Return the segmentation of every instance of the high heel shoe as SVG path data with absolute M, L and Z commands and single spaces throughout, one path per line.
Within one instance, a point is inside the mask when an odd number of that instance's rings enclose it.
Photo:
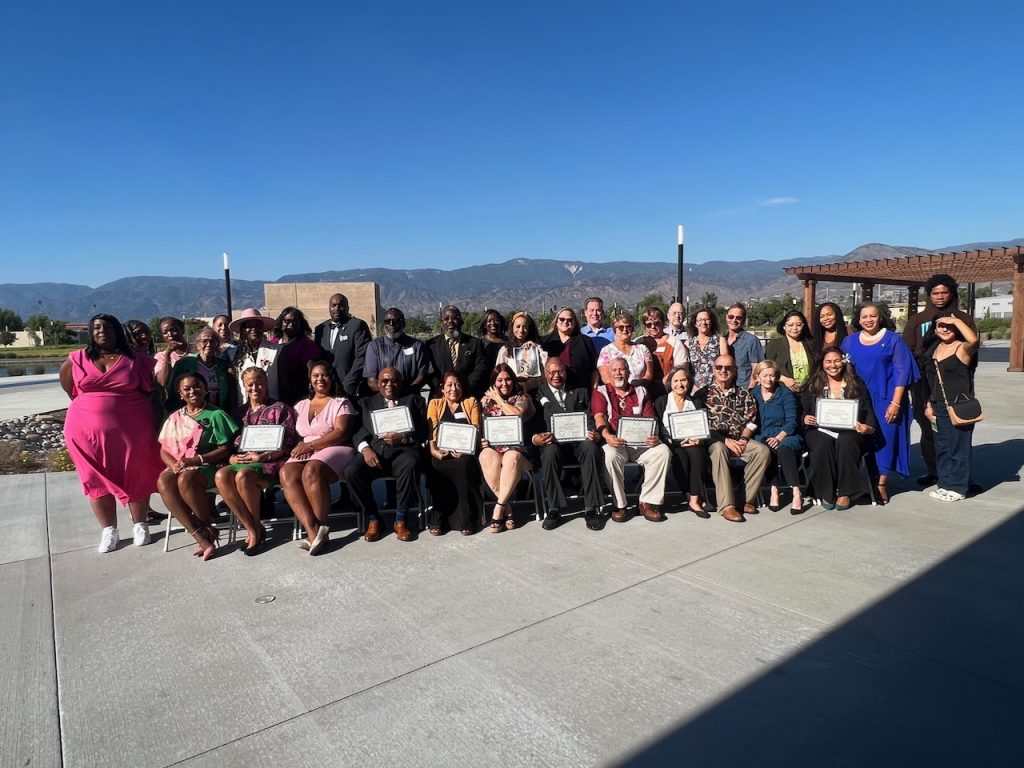
M 504 514 L 499 513 L 499 508 L 504 506 L 506 506 L 496 502 L 492 515 L 489 527 L 489 531 L 493 534 L 501 532 L 504 528 L 503 526 L 505 517 Z
M 876 487 L 877 493 L 877 503 L 879 506 L 883 506 L 889 503 L 890 497 L 887 489 L 887 485 L 883 483 L 879 483 Z
M 199 549 L 194 553 L 194 556 L 200 556 L 205 561 L 209 559 L 213 554 L 216 551 L 220 536 L 220 532 L 213 525 L 207 524 L 201 524 L 194 529 L 190 533 L 199 545 Z
M 253 556 L 263 551 L 267 536 L 267 530 L 262 526 L 260 526 L 260 530 L 257 541 L 250 547 L 243 549 L 244 554 L 247 556 Z

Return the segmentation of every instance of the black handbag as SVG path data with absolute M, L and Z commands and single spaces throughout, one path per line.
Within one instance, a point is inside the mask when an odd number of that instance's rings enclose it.
M 950 402 L 946 395 L 938 360 L 933 359 L 937 377 L 950 420 L 954 426 L 967 426 L 984 420 L 984 416 L 980 402 L 975 397 L 962 393 L 958 394 L 954 401 Z

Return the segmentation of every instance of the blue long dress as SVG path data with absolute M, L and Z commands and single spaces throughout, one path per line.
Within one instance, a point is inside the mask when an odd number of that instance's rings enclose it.
M 886 330 L 882 338 L 873 345 L 863 345 L 860 340 L 860 332 L 848 336 L 843 340 L 841 349 L 848 354 L 858 376 L 864 381 L 871 396 L 872 404 L 878 419 L 880 429 L 876 434 L 875 455 L 880 473 L 885 476 L 894 472 L 903 476 L 909 475 L 910 424 L 913 418 L 908 395 L 910 386 L 920 379 L 920 373 L 912 353 L 899 334 Z M 897 386 L 906 387 L 898 419 L 892 425 L 885 420 L 884 416 Z

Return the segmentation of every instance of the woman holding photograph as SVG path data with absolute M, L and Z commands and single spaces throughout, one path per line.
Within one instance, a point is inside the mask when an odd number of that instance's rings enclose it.
M 531 315 L 526 312 L 516 312 L 511 319 L 508 343 L 498 352 L 496 366 L 504 364 L 512 368 L 519 383 L 525 391 L 532 391 L 543 379 L 543 368 L 549 355 L 541 347 L 537 327 Z

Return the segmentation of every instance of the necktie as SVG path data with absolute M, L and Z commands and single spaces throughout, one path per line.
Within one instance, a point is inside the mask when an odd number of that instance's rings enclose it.
M 558 404 L 563 408 L 565 407 L 565 396 L 563 391 L 559 389 L 554 390 Z
M 395 400 L 389 399 L 387 401 L 387 407 L 390 408 L 396 407 L 397 404 Z
M 454 367 L 457 360 L 458 348 L 458 340 L 456 339 L 448 338 L 448 344 L 451 360 Z

